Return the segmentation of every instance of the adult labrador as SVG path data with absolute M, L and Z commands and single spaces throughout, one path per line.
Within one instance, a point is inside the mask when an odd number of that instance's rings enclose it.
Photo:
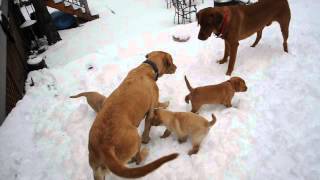
M 289 26 L 291 15 L 289 5 L 287 0 L 260 0 L 259 2 L 249 5 L 241 5 L 218 7 L 210 7 L 200 10 L 197 14 L 197 21 L 200 26 L 200 30 L 197 39 L 204 40 L 208 39 L 213 32 L 218 37 L 224 39 L 225 43 L 225 50 L 223 59 L 217 62 L 221 64 L 226 63 L 230 55 L 230 60 L 228 66 L 227 75 L 231 75 L 232 71 L 233 71 L 236 58 L 239 41 L 248 37 L 257 32 L 257 37 L 252 47 L 256 46 L 261 38 L 263 29 L 265 26 L 270 25 L 273 21 L 277 21 L 280 25 L 283 38 L 283 48 L 285 52 L 288 52 L 287 42 L 289 30 Z
M 133 159 L 139 164 L 145 157 L 146 152 L 140 151 L 141 142 L 137 128 L 144 117 L 147 114 L 145 122 L 145 130 L 144 134 L 145 138 L 149 139 L 149 131 L 154 112 L 153 109 L 158 106 L 159 91 L 156 83 L 156 79 L 164 74 L 173 74 L 176 69 L 172 59 L 171 55 L 165 52 L 158 51 L 154 51 L 146 55 L 147 61 L 130 71 L 127 76 L 119 86 L 105 100 L 101 109 L 98 113 L 89 133 L 89 142 L 88 146 L 89 152 L 89 163 L 93 171 L 95 180 L 102 180 L 109 171 L 119 176 L 127 178 L 136 178 L 144 176 L 156 169 L 166 162 L 174 159 L 179 155 L 175 153 L 165 156 L 148 164 L 141 167 L 131 168 L 126 167 L 127 162 Z

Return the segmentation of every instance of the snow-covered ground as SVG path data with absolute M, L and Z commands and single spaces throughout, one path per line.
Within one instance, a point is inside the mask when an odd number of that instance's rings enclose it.
M 96 114 L 87 104 L 85 99 L 71 99 L 67 97 L 83 91 L 99 91 L 107 96 L 117 87 L 128 71 L 143 62 L 145 54 L 153 50 L 163 50 L 171 53 L 178 68 L 175 74 L 162 77 L 158 82 L 161 101 L 170 100 L 169 109 L 175 111 L 190 111 L 190 106 L 184 102 L 184 97 L 188 92 L 182 76 L 186 75 L 194 87 L 222 82 L 230 77 L 224 75 L 228 64 L 220 65 L 215 62 L 223 55 L 223 41 L 212 37 L 206 41 L 198 41 L 197 36 L 199 28 L 196 23 L 178 26 L 173 24 L 173 9 L 166 9 L 164 0 L 152 0 L 136 1 L 132 0 L 110 1 L 90 0 L 91 9 L 100 14 L 101 18 L 83 25 L 82 27 L 61 32 L 63 41 L 53 46 L 46 52 L 49 69 L 31 72 L 26 83 L 26 94 L 9 115 L 0 129 L 0 179 L 9 180 L 13 179 L 34 180 L 42 179 L 57 180 L 64 179 L 69 180 L 93 179 L 91 170 L 88 163 L 88 132 Z M 320 178 L 320 85 L 320 46 L 319 42 L 320 38 L 320 4 L 317 0 L 301 1 L 289 0 L 292 16 L 290 27 L 289 44 L 289 54 L 282 52 L 282 38 L 279 25 L 275 23 L 264 29 L 262 40 L 256 48 L 250 48 L 255 36 L 240 42 L 236 64 L 233 76 L 239 76 L 246 80 L 248 92 L 235 94 L 232 108 L 216 105 L 207 105 L 201 109 L 200 114 L 209 119 L 212 112 L 217 116 L 217 122 L 204 141 L 198 154 L 190 157 L 186 154 L 191 146 L 190 142 L 180 145 L 174 135 L 164 140 L 159 138 L 163 131 L 164 127 L 153 127 L 151 131 L 151 141 L 147 146 L 151 152 L 144 164 L 169 153 L 179 152 L 180 156 L 175 160 L 168 163 L 142 179 L 172 180 L 255 179 L 277 180 L 296 179 L 316 180 Z M 171 34 L 191 35 L 190 41 L 183 43 L 173 42 Z M 199 9 L 211 5 L 213 1 L 205 1 Z M 116 14 L 111 13 L 107 6 L 114 10 Z M 113 175 L 110 179 L 122 179 Z M 143 122 L 138 129 L 142 130 Z

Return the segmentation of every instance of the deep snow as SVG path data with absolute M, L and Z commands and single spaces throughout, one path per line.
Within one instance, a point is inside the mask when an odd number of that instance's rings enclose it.
M 188 111 L 192 108 L 183 101 L 188 91 L 182 78 L 186 74 L 193 87 L 218 83 L 229 78 L 225 75 L 227 64 L 220 65 L 215 62 L 223 56 L 223 41 L 212 37 L 206 41 L 197 40 L 198 27 L 196 23 L 177 26 L 173 25 L 173 9 L 165 9 L 165 1 L 155 1 L 147 0 L 136 2 L 130 0 L 106 2 L 90 0 L 92 9 L 100 13 L 101 18 L 83 25 L 82 27 L 61 32 L 63 41 L 51 47 L 46 53 L 49 69 L 31 72 L 26 83 L 26 94 L 9 115 L 0 129 L 0 161 L 2 165 L 0 169 L 0 179 L 8 180 L 13 179 L 33 180 L 44 179 L 93 179 L 91 170 L 88 163 L 88 153 L 87 146 L 89 129 L 95 117 L 95 112 L 89 107 L 84 99 L 73 99 L 67 98 L 79 92 L 93 90 L 108 95 L 118 86 L 129 70 L 137 66 L 144 61 L 144 55 L 153 50 L 163 50 L 171 53 L 178 68 L 175 74 L 161 77 L 158 82 L 161 101 L 170 100 L 169 109 L 175 111 Z M 212 112 L 217 116 L 217 122 L 205 139 L 198 154 L 190 157 L 186 154 L 191 146 L 190 141 L 181 145 L 173 135 L 164 140 L 159 138 L 163 131 L 164 127 L 153 127 L 151 131 L 151 141 L 147 146 L 151 152 L 144 164 L 173 152 L 180 152 L 179 158 L 166 164 L 142 179 L 176 180 L 246 179 L 302 179 L 315 180 L 320 178 L 320 127 L 319 112 L 320 88 L 319 57 L 320 22 L 318 21 L 320 5 L 317 0 L 301 1 L 290 0 L 292 17 L 288 44 L 289 54 L 282 51 L 282 38 L 279 26 L 275 23 L 265 29 L 260 43 L 254 48 L 249 47 L 254 42 L 255 36 L 240 42 L 237 59 L 233 76 L 240 76 L 246 80 L 248 92 L 236 94 L 232 102 L 233 107 L 228 109 L 219 105 L 207 105 L 200 110 L 200 114 L 209 119 Z M 183 36 L 190 35 L 190 41 L 183 43 L 174 42 L 170 36 L 174 34 Z M 105 5 L 113 9 L 117 13 L 112 15 Z M 201 7 L 212 5 L 212 1 L 207 1 Z M 113 175 L 111 179 L 122 179 Z M 29 86 L 33 80 L 35 86 Z M 143 129 L 143 122 L 138 129 Z

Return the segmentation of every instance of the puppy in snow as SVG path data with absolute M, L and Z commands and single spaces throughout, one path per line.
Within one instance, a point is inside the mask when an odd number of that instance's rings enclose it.
M 82 96 L 86 97 L 87 102 L 92 109 L 97 113 L 98 113 L 103 105 L 103 104 L 107 97 L 97 92 L 84 92 L 73 96 L 70 96 L 70 98 L 75 98 L 82 97 Z M 158 103 L 157 107 L 166 109 L 169 105 L 169 101 L 164 101 L 166 102 L 158 102 Z
M 227 107 L 231 107 L 231 101 L 236 91 L 237 92 L 244 92 L 248 89 L 245 82 L 242 78 L 238 77 L 233 77 L 226 81 L 216 85 L 202 86 L 203 87 L 192 88 L 186 76 L 185 77 L 185 81 L 188 88 L 190 92 L 185 98 L 185 102 L 188 103 L 191 101 L 192 107 L 191 113 L 192 112 L 196 113 L 199 110 L 202 105 L 207 104 L 221 104 L 226 106 Z
M 159 108 L 154 110 L 154 117 L 152 120 L 152 125 L 156 126 L 162 124 L 167 128 L 161 138 L 165 138 L 169 136 L 173 131 L 178 137 L 179 143 L 184 143 L 190 136 L 192 143 L 192 149 L 188 153 L 189 155 L 196 154 L 199 150 L 201 142 L 208 133 L 210 128 L 214 125 L 216 121 L 216 117 L 212 114 L 212 121 L 209 122 L 204 118 L 194 113 L 190 112 L 173 112 L 163 109 Z
M 85 92 L 72 96 L 69 97 L 71 98 L 75 98 L 82 97 L 82 96 L 86 97 L 86 99 L 91 108 L 97 113 L 99 112 L 106 98 L 105 96 L 97 92 Z

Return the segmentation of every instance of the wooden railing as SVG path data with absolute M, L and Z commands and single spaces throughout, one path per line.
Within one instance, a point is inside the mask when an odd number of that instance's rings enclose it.
M 99 18 L 99 16 L 97 15 L 91 15 L 91 13 L 88 6 L 87 0 L 43 0 L 45 1 L 47 6 L 58 9 L 61 11 L 71 14 L 75 15 L 80 18 L 86 21 L 94 20 L 95 19 Z

